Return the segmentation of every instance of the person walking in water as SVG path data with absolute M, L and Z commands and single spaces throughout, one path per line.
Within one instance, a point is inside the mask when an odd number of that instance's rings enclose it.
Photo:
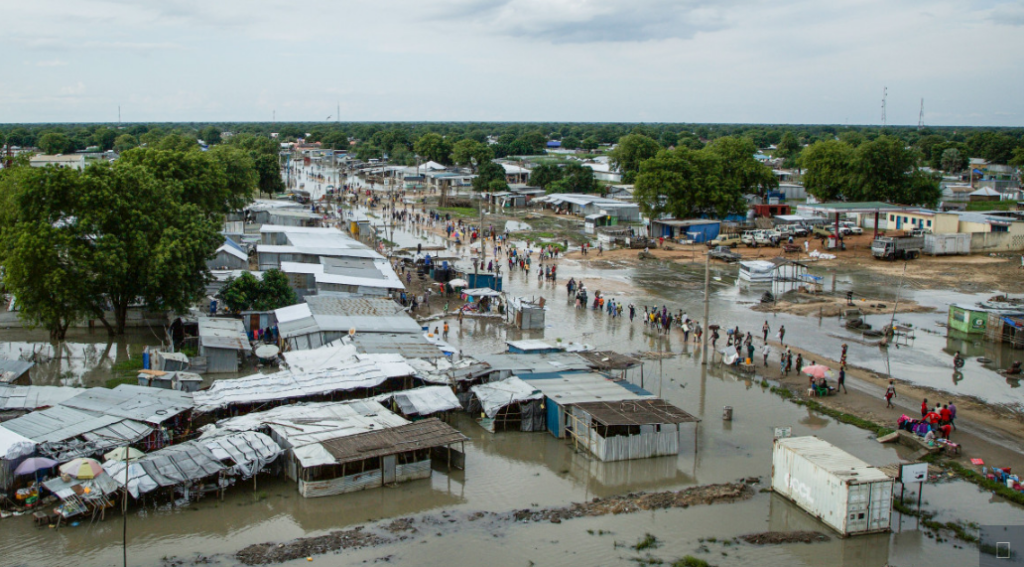
M 892 400 L 896 395 L 894 380 L 890 379 L 885 395 L 886 403 L 887 403 L 886 408 L 892 408 L 896 407 L 892 404 Z
M 767 338 L 770 332 L 770 327 L 767 320 L 765 320 L 765 321 L 762 328 L 763 336 L 763 340 L 766 344 L 767 342 Z
M 762 349 L 762 353 L 763 357 L 764 365 L 767 369 L 768 364 L 768 360 L 771 353 L 771 348 L 766 342 Z
M 784 325 L 780 325 L 778 335 L 777 335 L 779 339 L 781 345 L 784 346 L 784 341 L 785 329 Z

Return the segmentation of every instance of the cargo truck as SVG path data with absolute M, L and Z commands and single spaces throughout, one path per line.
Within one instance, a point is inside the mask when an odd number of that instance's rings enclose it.
M 877 237 L 872 244 L 872 253 L 874 257 L 887 260 L 908 259 L 913 259 L 919 257 L 924 246 L 924 237 L 920 236 L 916 237 L 909 236 L 897 237 Z

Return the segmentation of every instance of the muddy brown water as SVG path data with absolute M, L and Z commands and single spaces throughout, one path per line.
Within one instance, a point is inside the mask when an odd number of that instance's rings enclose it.
M 224 501 L 206 500 L 186 507 L 133 510 L 128 517 L 128 551 L 131 565 L 166 565 L 164 558 L 187 560 L 209 556 L 216 564 L 235 565 L 234 553 L 250 544 L 285 541 L 391 518 L 440 513 L 447 510 L 504 512 L 529 507 L 552 507 L 639 490 L 669 490 L 770 474 L 773 427 L 791 426 L 795 435 L 816 435 L 873 464 L 884 465 L 908 457 L 897 448 L 879 445 L 864 431 L 814 414 L 764 391 L 755 380 L 739 378 L 714 365 L 702 367 L 699 350 L 674 333 L 669 340 L 646 332 L 642 325 L 589 310 L 573 310 L 562 284 L 538 283 L 535 273 L 514 272 L 505 282 L 511 293 L 548 298 L 547 329 L 521 333 L 495 321 L 466 319 L 462 326 L 453 322 L 449 341 L 469 354 L 501 351 L 506 340 L 524 337 L 581 341 L 622 352 L 666 351 L 675 357 L 644 363 L 643 386 L 703 419 L 699 425 L 684 425 L 680 456 L 615 463 L 597 463 L 546 433 L 486 433 L 467 415 L 459 415 L 453 424 L 469 436 L 466 472 L 435 473 L 431 479 L 337 497 L 301 499 L 292 482 L 261 476 L 255 492 L 250 485 L 233 487 Z M 379 562 L 409 565 L 631 565 L 640 554 L 628 547 L 649 532 L 661 543 L 650 555 L 668 561 L 692 553 L 715 565 L 902 566 L 970 565 L 977 561 L 977 549 L 952 542 L 938 543 L 904 521 L 901 532 L 811 544 L 728 545 L 707 542 L 767 531 L 820 531 L 831 535 L 830 530 L 779 496 L 759 493 L 746 502 L 573 520 L 556 524 L 516 524 L 501 530 L 465 523 L 449 525 L 418 541 L 313 557 L 312 565 L 350 565 Z M 0 519 L 0 565 L 121 565 L 121 518 L 117 514 L 105 521 L 59 529 L 35 528 L 28 517 Z M 703 269 L 664 265 L 597 268 L 574 262 L 561 262 L 559 276 L 620 282 L 636 290 L 609 294 L 627 305 L 666 305 L 701 319 Z M 874 350 L 851 343 L 851 362 L 914 372 L 910 379 L 952 387 L 946 373 L 948 343 L 943 335 L 919 334 L 916 346 L 889 353 L 888 363 Z M 997 501 L 968 483 L 951 483 L 925 487 L 924 500 L 941 515 L 981 523 L 1022 523 L 1024 515 L 1019 507 Z M 735 286 L 735 268 L 714 267 L 712 321 L 757 332 L 765 317 L 746 308 L 761 292 Z M 844 332 L 835 321 L 773 314 L 770 325 L 786 324 L 787 341 L 835 354 Z M 48 371 L 46 383 L 64 383 L 64 372 L 73 372 L 73 385 L 103 385 L 107 362 L 88 368 L 92 349 L 106 350 L 102 335 L 74 335 L 69 343 L 82 345 L 82 362 Z M 969 366 L 959 387 L 1001 397 L 1020 392 L 987 377 L 986 368 Z M 914 289 L 913 298 L 922 303 L 978 300 L 965 295 Z M 47 342 L 23 330 L 0 331 L 0 342 L 41 346 Z M 111 350 L 130 357 L 145 339 L 127 339 Z M 938 329 L 933 322 L 946 316 L 941 314 L 913 314 L 914 325 Z M 857 287 L 872 283 L 855 274 L 837 274 Z M 720 415 L 725 405 L 734 407 L 734 421 L 723 422 Z M 401 238 L 414 242 L 422 236 L 404 230 Z M 895 292 L 877 285 L 872 296 Z

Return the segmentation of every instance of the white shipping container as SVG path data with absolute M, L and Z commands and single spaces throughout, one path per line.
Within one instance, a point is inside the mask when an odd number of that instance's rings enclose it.
M 816 437 L 796 437 L 775 440 L 773 448 L 772 489 L 823 522 L 843 536 L 889 531 L 893 488 L 893 479 L 878 469 Z
M 925 235 L 924 253 L 931 255 L 949 255 L 970 254 L 971 234 L 957 234 L 933 234 Z

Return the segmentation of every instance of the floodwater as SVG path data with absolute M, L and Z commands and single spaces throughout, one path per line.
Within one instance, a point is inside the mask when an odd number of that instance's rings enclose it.
M 682 344 L 678 332 L 669 339 L 646 333 L 641 323 L 571 307 L 564 286 L 538 281 L 535 271 L 506 275 L 505 289 L 515 295 L 546 297 L 548 309 L 546 329 L 521 333 L 491 319 L 452 321 L 449 341 L 469 355 L 502 351 L 506 340 L 533 338 L 582 342 L 622 352 L 664 351 L 676 356 L 645 364 L 642 378 L 635 370 L 629 378 L 704 420 L 698 425 L 684 425 L 681 455 L 621 463 L 599 463 L 573 451 L 570 445 L 543 432 L 488 434 L 467 415 L 457 416 L 454 425 L 469 436 L 466 470 L 388 488 L 319 499 L 302 499 L 291 482 L 260 477 L 256 487 L 236 485 L 223 502 L 209 499 L 184 508 L 134 510 L 128 519 L 128 555 L 132 565 L 165 565 L 163 558 L 209 556 L 218 564 L 234 565 L 233 553 L 250 544 L 294 539 L 384 519 L 453 510 L 502 512 L 529 507 L 552 507 L 635 490 L 667 490 L 756 476 L 767 479 L 771 469 L 771 445 L 774 427 L 790 426 L 794 435 L 816 435 L 873 464 L 884 465 L 909 457 L 897 447 L 877 444 L 865 431 L 839 423 L 777 398 L 754 381 L 730 374 L 714 364 L 703 366 L 696 344 Z M 773 529 L 812 529 L 830 534 L 830 530 L 777 495 L 759 493 L 747 501 L 731 504 L 572 520 L 557 524 L 514 524 L 498 531 L 473 524 L 453 525 L 407 543 L 313 557 L 312 565 L 351 565 L 382 560 L 401 565 L 632 565 L 639 554 L 628 547 L 649 532 L 662 544 L 650 554 L 668 562 L 690 553 L 719 566 L 935 566 L 976 564 L 977 549 L 954 541 L 936 543 L 906 518 L 894 533 L 825 542 L 760 547 L 704 542 Z M 835 320 L 771 315 L 771 328 L 786 324 L 787 342 L 838 355 L 840 343 L 849 341 L 851 363 L 880 369 L 920 383 L 1002 397 L 1021 392 L 987 376 L 992 371 L 969 364 L 962 382 L 952 384 L 949 345 L 943 336 L 920 332 L 914 345 L 885 353 L 849 340 L 850 336 Z M 118 514 L 111 520 L 55 530 L 35 527 L 27 517 L 0 520 L 0 565 L 121 565 L 121 523 Z M 637 269 L 626 266 L 594 267 L 562 260 L 559 276 L 582 278 L 592 292 L 603 288 L 626 305 L 664 305 L 703 320 L 703 268 L 657 264 Z M 923 499 L 944 518 L 1019 524 L 1024 518 L 1021 508 L 1001 502 L 963 482 L 926 486 Z M 713 265 L 712 322 L 757 332 L 765 317 L 747 308 L 762 292 L 735 286 L 735 268 Z M 932 305 L 978 299 L 960 294 L 907 289 L 910 298 Z M 872 297 L 896 293 L 891 283 L 859 280 L 857 275 L 837 273 L 836 286 L 872 286 Z M 945 319 L 944 307 L 939 313 L 899 316 L 899 320 L 942 332 L 934 323 Z M 404 246 L 438 241 L 400 228 L 395 241 Z M 8 341 L 32 342 L 23 332 L 4 331 Z M 734 407 L 734 421 L 722 421 L 722 407 Z M 136 348 L 129 342 L 111 348 L 113 353 Z M 95 384 L 87 369 L 82 383 Z M 99 345 L 78 336 L 76 344 Z

